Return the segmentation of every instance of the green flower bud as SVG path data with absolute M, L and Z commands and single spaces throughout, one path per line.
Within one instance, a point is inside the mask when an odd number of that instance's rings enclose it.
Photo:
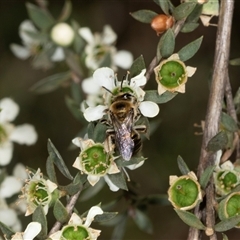
M 170 187 L 168 191 L 168 197 L 169 200 L 175 208 L 182 210 L 189 210 L 193 208 L 201 201 L 202 201 L 202 194 L 200 186 L 200 184 L 198 183 L 196 175 L 192 172 L 191 171 L 188 175 L 184 175 L 180 177 L 174 176 L 170 176 Z
M 0 127 L 0 143 L 4 142 L 7 137 L 7 133 L 3 126 L 1 124 Z
M 240 214 L 240 192 L 233 192 L 223 200 L 220 202 L 218 210 L 218 215 L 221 220 L 227 219 L 229 218 Z M 240 223 L 239 223 L 234 227 L 239 228 L 240 228 Z

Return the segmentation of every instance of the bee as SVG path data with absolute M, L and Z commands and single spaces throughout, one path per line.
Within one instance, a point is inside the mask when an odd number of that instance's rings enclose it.
M 131 159 L 132 156 L 136 154 L 140 151 L 142 147 L 142 143 L 141 139 L 140 134 L 146 132 L 146 126 L 142 125 L 135 126 L 141 115 L 139 108 L 138 109 L 139 104 L 136 97 L 132 93 L 128 92 L 124 92 L 120 89 L 120 93 L 113 97 L 112 102 L 109 108 L 108 113 L 109 119 L 109 123 L 112 128 L 107 130 L 107 134 L 109 135 L 112 142 L 114 142 L 119 152 L 123 159 L 127 161 Z

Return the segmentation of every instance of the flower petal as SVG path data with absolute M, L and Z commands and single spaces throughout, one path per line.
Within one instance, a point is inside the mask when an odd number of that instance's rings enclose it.
M 40 41 L 31 37 L 27 32 L 35 32 L 33 33 L 37 32 L 37 30 L 33 24 L 30 20 L 25 20 L 20 24 L 19 29 L 19 34 L 22 40 L 25 45 L 30 45 L 39 43 Z
M 115 192 L 119 190 L 119 189 L 115 184 L 114 185 L 110 179 L 106 174 L 104 177 L 104 178 L 109 187 L 111 191 Z
M 17 220 L 17 214 L 14 210 L 7 208 L 9 209 L 0 209 L 0 217 L 1 221 L 8 226 L 13 226 L 13 225 Z
M 111 68 L 105 67 L 103 67 L 98 69 L 93 73 L 93 77 L 96 83 L 100 86 L 102 86 L 111 91 L 115 86 L 114 80 L 115 76 L 114 77 L 114 72 Z
M 102 42 L 108 45 L 110 45 L 114 43 L 116 41 L 117 37 L 116 33 L 115 33 L 111 27 L 112 26 L 106 25 L 105 25 L 103 29 L 103 31 Z
M 50 239 L 55 240 L 60 240 L 62 236 L 62 231 L 58 231 L 54 233 L 49 236 Z
M 80 159 L 81 158 L 77 157 L 72 166 L 77 169 L 81 171 L 83 171 L 82 165 L 81 164 Z
M 144 160 L 142 161 L 137 164 L 127 165 L 126 167 L 131 170 L 134 170 L 140 167 L 144 164 Z
M 113 60 L 116 66 L 120 67 L 124 69 L 129 69 L 131 66 L 133 62 L 133 55 L 128 51 L 122 50 L 120 51 L 119 51 L 115 54 L 113 56 Z
M 167 91 L 168 90 L 164 87 L 163 86 L 161 83 L 158 83 L 158 94 L 160 95 Z
M 29 223 L 25 231 L 24 230 L 23 239 L 26 240 L 31 240 L 39 234 L 42 228 L 40 223 L 38 222 L 32 222 L 30 223 Z
M 28 178 L 28 177 L 25 166 L 23 164 L 19 163 L 17 164 L 16 164 L 13 170 L 13 176 L 21 180 L 24 180 Z
M 20 191 L 22 187 L 22 182 L 16 178 L 12 176 L 6 176 L 1 184 L 0 191 L 0 197 L 5 198 L 11 197 L 13 195 L 19 192 L 21 192 Z
M 0 149 L 0 165 L 3 166 L 8 165 L 12 158 L 13 148 L 13 143 L 9 141 L 6 142 L 2 143 L 1 142 Z
M 1 108 L 0 117 L 0 122 L 10 122 L 14 120 L 18 114 L 19 112 L 19 106 L 10 98 L 3 98 L 0 102 L 0 110 Z
M 108 174 L 114 174 L 120 172 L 120 170 L 118 168 L 116 163 L 114 162 L 112 162 L 109 169 L 108 170 Z
M 159 111 L 159 107 L 156 103 L 149 101 L 143 101 L 142 103 L 141 101 L 139 108 L 142 114 L 147 117 L 156 117 L 154 116 L 158 115 Z
M 10 140 L 11 140 L 20 144 L 24 144 L 29 145 L 35 144 L 37 140 L 37 134 L 34 127 L 32 125 L 28 124 L 24 124 L 16 127 L 14 129 L 10 136 Z
M 101 87 L 100 85 L 96 84 L 95 79 L 94 81 L 93 77 L 89 77 L 91 78 L 87 78 L 82 81 L 82 87 L 83 91 L 87 94 L 95 94 L 100 93 Z
M 65 59 L 65 55 L 64 51 L 62 47 L 57 47 L 52 56 L 51 55 L 51 59 L 54 63 L 55 62 L 63 61 Z
M 77 225 L 82 225 L 82 219 L 75 213 L 73 213 L 68 223 L 68 224 Z
M 93 208 L 92 206 L 88 213 L 86 219 L 85 224 L 84 222 L 84 226 L 89 227 L 92 222 L 93 221 L 95 216 L 101 214 L 103 214 L 103 212 L 101 208 L 97 206 L 94 206 Z
M 132 78 L 131 79 L 130 85 L 133 87 L 139 86 L 138 87 L 145 85 L 147 81 L 145 76 L 144 76 L 146 72 L 146 69 L 143 69 L 140 74 L 139 74 L 136 76 Z
M 181 93 L 185 93 L 185 88 L 186 84 L 181 84 L 180 86 L 174 89 L 174 91 L 180 92 Z
M 187 65 L 186 69 L 188 76 L 188 77 L 192 77 L 195 72 L 196 72 L 197 68 L 192 67 L 188 66 Z
M 90 29 L 91 28 L 85 27 L 83 27 L 79 29 L 78 32 L 83 39 L 87 42 L 89 43 L 93 43 L 94 41 L 94 37 Z
M 10 48 L 13 54 L 18 58 L 24 60 L 28 58 L 29 56 L 30 58 L 31 53 L 29 48 L 16 44 L 12 43 L 11 45 L 10 43 Z
M 90 184 L 93 186 L 100 180 L 100 176 L 96 175 L 93 175 L 89 174 L 87 178 Z
M 88 122 L 95 121 L 100 119 L 105 115 L 105 111 L 107 108 L 108 107 L 101 105 L 99 105 L 95 107 L 89 107 L 85 110 L 84 114 L 83 114 L 85 118 Z

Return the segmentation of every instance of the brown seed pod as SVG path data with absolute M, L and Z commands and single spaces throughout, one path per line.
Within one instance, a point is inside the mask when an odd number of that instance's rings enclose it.
M 159 35 L 161 34 L 173 26 L 174 22 L 174 18 L 171 16 L 169 16 L 164 14 L 160 14 L 158 15 L 152 19 L 151 24 L 152 30 L 153 28 L 156 32 L 158 36 Z

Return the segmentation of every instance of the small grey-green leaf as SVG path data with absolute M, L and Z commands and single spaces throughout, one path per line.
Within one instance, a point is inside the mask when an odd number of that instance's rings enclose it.
M 155 12 L 150 10 L 145 10 L 146 9 L 142 10 L 139 10 L 135 12 L 130 13 L 131 16 L 135 19 L 143 23 L 151 23 L 152 19 L 156 16 L 159 15 Z
M 167 15 L 169 15 L 169 1 L 167 0 L 154 0 L 154 2 L 160 6 L 163 12 Z
M 123 171 L 120 172 L 115 174 L 108 174 L 108 176 L 114 185 L 116 185 L 118 188 L 128 191 L 127 185 L 126 183 L 125 176 Z
M 195 8 L 193 10 L 189 15 L 186 20 L 186 22 L 191 23 L 197 23 L 199 19 L 201 14 L 202 14 L 202 9 L 204 4 L 197 4 Z
M 57 199 L 54 205 L 53 212 L 54 216 L 58 222 L 64 223 L 68 221 L 69 219 L 69 217 L 66 207 Z
M 151 194 L 153 195 L 149 195 L 148 194 L 147 199 L 148 204 L 154 205 L 158 205 L 157 204 L 161 206 L 167 206 L 171 205 L 168 199 L 168 195 L 166 194 Z
M 128 215 L 126 212 L 125 214 L 119 215 L 115 218 L 115 219 L 119 216 L 119 220 L 117 224 L 116 223 L 111 237 L 111 240 L 122 240 L 126 231 L 126 224 L 128 219 Z M 110 221 L 113 222 L 115 221 Z
M 240 58 L 236 58 L 229 61 L 230 66 L 231 65 L 235 66 L 239 66 L 240 64 Z
M 104 124 L 100 122 L 98 122 L 94 129 L 93 139 L 92 137 L 92 139 L 96 142 L 103 143 L 106 138 L 106 134 L 107 126 Z
M 140 163 L 141 162 L 146 160 L 148 158 L 145 158 L 141 156 L 142 157 L 133 157 L 128 161 L 122 161 L 121 159 L 120 163 L 121 161 L 120 165 L 121 164 L 120 166 L 127 166 Z
M 48 142 L 47 147 L 49 155 L 53 160 L 53 161 L 58 168 L 61 173 L 67 178 L 71 180 L 73 179 L 73 178 L 69 171 L 60 154 L 53 144 L 49 138 Z
M 12 235 L 14 235 L 14 232 L 6 225 L 2 222 L 0 220 L 0 229 L 3 235 L 8 239 L 12 239 Z
M 200 46 L 202 42 L 203 37 L 201 37 L 191 42 L 182 48 L 178 53 L 179 57 L 182 61 L 186 61 L 192 57 L 193 57 L 200 47 Z
M 170 28 L 164 33 L 160 39 L 160 40 L 157 47 L 157 58 L 160 59 L 161 57 L 166 58 L 168 58 L 171 54 L 172 56 L 175 46 L 175 38 L 173 30 Z
M 185 162 L 181 156 L 178 156 L 177 159 L 178 166 L 180 171 L 183 175 L 187 175 L 190 171 L 190 170 Z
M 36 93 L 40 94 L 47 93 L 51 92 L 55 90 L 59 87 L 61 86 L 61 84 L 69 80 L 71 76 L 71 72 L 69 71 L 66 72 L 58 73 L 47 77 L 39 81 L 30 88 L 30 90 Z
M 215 166 L 208 166 L 204 171 L 200 177 L 199 182 L 203 190 L 204 189 L 205 189 L 209 181 L 209 180 L 212 175 L 215 168 Z
M 49 28 L 55 24 L 55 20 L 54 19 L 46 10 L 42 9 L 39 7 L 35 5 L 30 3 L 26 3 L 26 7 L 30 18 L 36 26 L 44 30 Z
M 66 105 L 74 117 L 79 120 L 82 121 L 84 120 L 83 114 L 80 110 L 80 105 L 76 103 L 73 99 L 68 96 L 67 97 L 66 95 L 65 100 Z
M 144 100 L 148 101 L 152 101 L 158 104 L 162 104 L 167 102 L 173 99 L 177 94 L 178 93 L 174 93 L 167 91 L 160 95 L 158 94 L 157 90 L 146 90 L 145 93 Z
M 63 22 L 67 20 L 71 14 L 72 10 L 72 4 L 70 0 L 65 0 L 65 4 L 64 5 L 61 13 L 58 19 L 59 22 Z
M 225 131 L 221 131 L 217 134 L 208 142 L 206 150 L 209 151 L 215 152 L 219 150 L 224 148 L 227 144 L 228 143 L 228 139 L 227 135 Z
M 188 24 L 188 22 L 184 24 L 181 30 L 181 32 L 186 33 L 188 33 L 194 31 L 199 25 L 199 23 L 189 22 Z
M 214 230 L 217 232 L 224 232 L 235 227 L 239 222 L 240 224 L 240 216 L 235 216 L 225 219 L 218 223 L 214 226 Z
M 53 158 L 49 156 L 47 159 L 46 164 L 46 170 L 49 180 L 55 183 L 57 183 L 57 178 L 54 166 Z
M 116 212 L 105 212 L 102 214 L 96 215 L 94 218 L 94 222 L 98 222 L 100 223 L 112 220 L 114 218 L 115 218 L 118 213 Z
M 177 19 L 177 21 L 185 18 L 189 16 L 188 15 L 192 12 L 195 7 L 197 3 L 195 2 L 185 2 L 176 7 L 173 11 L 173 15 L 175 19 L 176 21 Z
M 35 210 L 33 213 L 32 217 L 32 221 L 35 221 L 40 223 L 41 225 L 41 231 L 38 235 L 38 238 L 41 239 L 46 239 L 48 231 L 47 221 L 46 214 L 44 212 L 43 207 L 39 205 Z
M 236 122 L 235 121 L 231 116 L 224 112 L 222 112 L 221 115 L 221 123 L 225 129 L 231 132 L 235 132 L 238 131 L 238 127 Z
M 227 234 L 226 236 L 224 233 L 223 233 L 222 232 L 223 240 L 228 240 Z
M 139 228 L 140 229 L 145 232 L 146 232 L 150 234 L 153 232 L 153 229 L 151 221 L 147 215 L 143 212 L 138 209 L 135 209 L 135 214 L 133 215 L 133 219 Z
M 140 74 L 142 70 L 146 68 L 144 59 L 142 55 L 141 55 L 136 59 L 135 59 L 130 68 L 130 72 L 131 78 L 132 78 Z
M 182 220 L 184 222 L 189 226 L 192 227 L 196 228 L 200 230 L 205 230 L 206 228 L 200 220 L 193 214 L 187 211 L 180 210 L 178 209 L 174 209 L 178 215 Z

